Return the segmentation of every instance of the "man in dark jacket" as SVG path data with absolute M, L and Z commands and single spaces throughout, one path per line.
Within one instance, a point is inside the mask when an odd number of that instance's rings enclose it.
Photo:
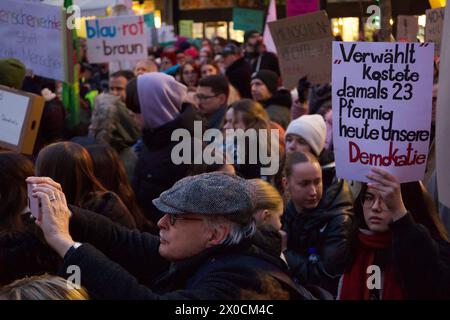
M 290 111 L 292 100 L 290 92 L 284 89 L 278 90 L 278 76 L 275 72 L 268 70 L 260 70 L 260 71 L 252 75 L 251 86 L 251 90 L 253 99 L 259 102 L 263 105 L 271 120 L 277 123 L 286 129 L 290 122 L 291 118 L 291 111 Z
M 251 98 L 251 91 L 250 87 L 251 75 L 251 70 L 248 64 L 242 56 L 241 49 L 234 44 L 230 43 L 222 50 L 222 55 L 224 59 L 224 63 L 226 70 L 225 74 L 232 86 L 237 89 L 242 99 L 243 98 Z
M 282 260 L 251 245 L 251 239 L 255 231 L 253 216 L 255 191 L 250 183 L 234 175 L 222 173 L 207 173 L 182 179 L 152 202 L 165 214 L 158 224 L 160 231 L 159 237 L 123 229 L 94 214 L 73 208 L 71 217 L 59 185 L 49 178 L 39 177 L 28 178 L 26 182 L 39 184 L 34 190 L 42 203 L 42 218 L 39 224 L 49 245 L 64 259 L 62 271 L 75 264 L 80 268 L 82 284 L 93 299 L 239 299 L 241 290 L 249 290 L 259 294 L 265 294 L 260 278 L 270 276 L 284 290 L 289 291 L 295 287 L 286 272 Z M 291 293 L 301 292 L 303 298 L 313 298 L 308 292 L 300 287 Z M 169 270 L 161 274 L 166 266 L 166 260 L 171 262 Z M 151 289 L 141 284 L 138 279 L 143 283 L 152 283 Z M 84 243 L 76 243 L 73 239 Z
M 307 152 L 297 152 L 289 155 L 286 162 L 286 172 L 285 185 L 290 194 L 291 198 L 286 207 L 283 217 L 283 229 L 287 234 L 288 240 L 285 255 L 289 266 L 294 276 L 302 283 L 314 284 L 326 289 L 332 293 L 336 294 L 339 277 L 343 272 L 349 255 L 349 241 L 352 235 L 353 227 L 353 208 L 348 186 L 336 184 L 327 189 L 325 196 L 323 196 L 322 173 L 319 162 L 315 156 Z
M 244 57 L 249 65 L 250 65 L 252 73 L 257 72 L 264 69 L 273 71 L 280 77 L 280 69 L 278 59 L 274 53 L 266 51 L 263 42 L 262 34 L 255 30 L 245 31 L 244 37 L 245 51 Z

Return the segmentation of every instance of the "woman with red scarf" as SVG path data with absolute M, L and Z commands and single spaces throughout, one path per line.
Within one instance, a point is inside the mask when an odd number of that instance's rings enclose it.
M 355 202 L 355 213 L 359 227 L 356 237 L 352 246 L 352 256 L 351 263 L 342 277 L 339 285 L 338 299 L 345 300 L 390 300 L 439 298 L 434 285 L 433 265 L 439 265 L 439 261 L 431 261 L 425 257 L 426 252 L 420 250 L 421 242 L 432 242 L 436 244 L 437 251 L 448 257 L 449 245 L 447 235 L 430 198 L 427 194 L 420 182 L 415 182 L 400 184 L 395 176 L 375 167 L 367 177 L 372 182 L 364 186 Z M 432 259 L 443 261 L 438 254 Z M 423 241 L 417 241 L 420 237 Z

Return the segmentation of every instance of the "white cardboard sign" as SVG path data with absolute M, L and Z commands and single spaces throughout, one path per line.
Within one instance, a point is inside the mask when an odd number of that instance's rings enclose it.
M 16 58 L 26 65 L 27 68 L 32 70 L 34 74 L 61 81 L 66 81 L 65 74 L 65 52 L 63 44 L 63 40 L 65 25 L 62 20 L 62 10 L 60 6 L 37 3 L 31 3 L 27 1 L 7 0 L 0 0 L 0 58 Z
M 118 17 L 97 19 L 93 20 L 86 20 L 87 48 L 87 56 L 90 63 L 101 63 L 117 61 L 128 61 L 144 59 L 147 57 L 148 28 L 146 26 L 143 16 L 120 16 Z
M 333 136 L 337 175 L 346 179 L 369 182 L 365 175 L 369 173 L 371 167 L 378 167 L 394 174 L 403 182 L 422 180 L 424 175 L 428 153 L 431 122 L 434 44 L 430 43 L 383 43 L 361 42 L 333 42 L 332 76 L 333 112 Z

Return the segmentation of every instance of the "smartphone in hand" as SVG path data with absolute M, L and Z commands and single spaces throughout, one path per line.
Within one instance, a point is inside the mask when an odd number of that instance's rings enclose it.
M 32 193 L 33 188 L 37 185 L 33 184 L 27 184 L 28 198 L 28 205 L 30 209 L 31 214 L 37 219 L 40 219 L 41 213 L 40 203 L 40 199 L 38 198 L 33 197 L 33 191 Z

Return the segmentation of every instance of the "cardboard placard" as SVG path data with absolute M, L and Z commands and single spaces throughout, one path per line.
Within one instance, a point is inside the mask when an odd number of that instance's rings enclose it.
M 13 0 L 2 0 L 0 3 L 0 58 L 17 58 L 29 69 L 36 75 L 67 82 L 65 45 L 66 27 L 64 21 L 61 7 L 52 5 Z
M 333 38 L 331 31 L 330 23 L 325 11 L 319 11 L 317 12 L 284 19 L 269 23 L 270 31 L 277 49 L 284 86 L 290 90 L 296 87 L 299 79 L 306 76 L 311 84 L 322 84 L 331 82 L 331 46 Z
M 333 106 L 333 137 L 337 176 L 345 179 L 368 182 L 365 175 L 369 173 L 371 167 L 379 167 L 396 175 L 401 182 L 417 181 L 423 179 L 427 161 L 431 124 L 434 44 L 428 43 L 333 42 L 332 102 Z
M 418 17 L 416 16 L 411 16 L 399 15 L 398 17 L 397 28 L 397 41 L 408 42 L 417 42 L 417 35 L 419 27 L 418 26 Z
M 430 9 L 426 11 L 425 42 L 435 42 L 435 55 L 438 56 L 440 55 L 442 39 L 442 32 L 445 14 L 445 8 Z
M 170 43 L 177 41 L 177 39 L 174 32 L 174 26 L 172 25 L 167 25 L 163 23 L 161 27 L 162 28 L 157 29 L 158 41 L 158 43 L 162 45 Z
M 450 172 L 449 168 L 450 158 L 450 150 L 449 146 L 450 128 L 449 122 L 450 116 L 450 92 L 449 88 L 450 84 L 450 19 L 445 19 L 444 22 L 442 41 L 439 78 L 439 86 L 436 111 L 436 152 L 437 178 L 439 198 L 440 202 L 450 208 Z M 450 6 L 447 6 L 445 10 L 445 15 L 450 17 Z
M 101 63 L 117 61 L 132 61 L 147 58 L 148 29 L 143 16 L 119 16 L 117 17 L 91 20 L 86 20 L 87 46 L 87 55 L 89 63 Z
M 35 95 L 25 92 L 8 88 L 4 86 L 0 86 L 0 146 L 7 149 L 26 154 L 32 154 L 44 106 L 44 98 L 40 96 Z
M 287 16 L 289 17 L 294 16 L 300 15 L 317 11 L 320 9 L 319 4 L 319 0 L 287 0 L 286 3 Z
M 194 21 L 192 20 L 180 20 L 179 23 L 179 35 L 183 37 L 192 38 L 193 36 L 193 25 Z
M 242 30 L 244 31 L 255 30 L 259 32 L 263 32 L 262 31 L 264 20 L 264 11 L 260 10 L 247 9 L 237 8 L 233 8 L 233 21 L 234 25 L 233 26 L 234 30 Z

